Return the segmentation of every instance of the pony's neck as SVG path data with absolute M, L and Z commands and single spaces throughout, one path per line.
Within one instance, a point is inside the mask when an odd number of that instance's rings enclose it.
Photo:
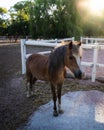
M 64 69 L 65 65 L 65 59 L 66 51 L 66 47 L 64 46 L 62 46 L 56 49 L 50 54 L 49 59 L 49 72 L 50 74 L 55 73 L 61 69 Z

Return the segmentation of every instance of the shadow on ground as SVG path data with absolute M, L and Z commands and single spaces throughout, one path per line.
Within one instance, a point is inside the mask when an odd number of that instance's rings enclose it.
M 62 107 L 64 110 L 64 114 L 60 115 L 57 117 L 53 117 L 52 114 L 52 101 L 47 104 L 40 107 L 30 118 L 28 122 L 25 126 L 18 129 L 19 130 L 103 130 L 104 128 L 104 93 L 98 91 L 94 91 L 94 90 L 92 91 L 84 91 L 70 92 L 66 94 L 62 97 Z

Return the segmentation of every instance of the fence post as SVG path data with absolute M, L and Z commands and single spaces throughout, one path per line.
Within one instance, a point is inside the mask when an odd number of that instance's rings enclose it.
M 94 41 L 94 40 L 92 38 L 90 41 L 92 45 Z
M 72 41 L 76 40 L 74 39 L 76 38 L 72 37 Z
M 55 42 L 56 43 L 58 43 L 58 39 L 56 37 Z
M 95 40 L 95 44 L 96 43 L 99 41 Z
M 82 44 L 83 41 L 83 37 L 81 35 L 80 40 Z
M 88 44 L 88 37 L 86 37 L 86 44 Z
M 25 39 L 21 39 L 21 56 L 22 68 L 22 74 L 25 74 L 26 72 L 26 47 L 25 42 L 26 40 Z
M 96 47 L 95 45 L 93 56 L 93 62 L 92 75 L 92 82 L 95 82 L 96 76 L 96 69 L 98 56 L 98 43 L 95 43 Z

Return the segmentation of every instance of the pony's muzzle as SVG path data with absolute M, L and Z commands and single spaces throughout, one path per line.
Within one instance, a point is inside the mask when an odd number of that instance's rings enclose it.
M 74 72 L 75 78 L 82 79 L 82 71 L 80 70 L 75 70 Z

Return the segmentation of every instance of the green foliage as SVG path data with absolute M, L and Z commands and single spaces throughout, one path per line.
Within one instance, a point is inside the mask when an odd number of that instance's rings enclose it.
M 5 8 L 0 7 L 0 15 L 2 15 L 2 16 L 7 13 L 7 9 Z
M 97 37 L 102 36 L 104 36 L 104 24 L 103 26 L 104 22 L 104 18 L 100 19 L 99 17 L 95 18 L 96 17 L 92 17 L 90 18 L 87 19 L 89 20 L 85 20 L 87 21 L 83 23 L 83 27 L 84 33 L 83 31 L 84 35 L 92 37 L 91 36 Z
M 11 35 L 18 36 L 24 36 L 28 35 L 29 31 L 29 22 L 25 21 L 21 21 L 21 22 L 14 21 L 10 26 L 9 25 L 7 29 L 8 31 L 8 35 L 11 36 Z
M 77 4 L 79 0 L 28 0 L 30 1 L 26 0 L 25 1 L 21 1 L 16 3 L 13 7 L 12 6 L 8 12 L 7 9 L 3 8 L 0 7 L 0 35 L 21 35 L 23 36 L 30 35 L 34 38 L 47 38 L 45 39 L 52 38 L 58 38 L 73 37 L 73 36 L 77 39 L 79 39 L 81 35 L 90 36 L 104 36 L 104 16 L 101 17 L 89 15 L 88 10 L 78 8 Z M 10 18 L 7 19 L 5 15 L 9 14 Z
M 16 21 L 20 22 L 24 20 L 25 21 L 29 21 L 29 6 L 31 2 L 25 1 L 20 1 L 22 2 L 17 2 L 14 6 L 10 8 L 9 13 L 10 11 L 10 15 L 12 19 L 12 20 L 16 20 Z
M 30 2 L 26 1 L 20 1 L 22 2 L 17 2 L 14 6 L 10 8 L 9 13 L 10 11 L 11 20 L 10 18 L 10 23 L 7 29 L 8 29 L 8 35 L 17 35 L 22 36 L 20 35 L 24 36 L 29 35 L 29 19 L 30 19 L 29 15 L 30 17 L 29 12 L 29 8 L 30 10 L 29 6 Z
M 6 33 L 7 21 L 5 18 L 5 14 L 7 13 L 7 9 L 5 8 L 0 7 L 0 35 L 4 35 Z
M 69 37 L 74 36 L 79 37 L 82 32 L 80 27 L 79 20 L 79 16 L 77 12 L 76 4 L 76 0 L 52 0 L 54 1 L 46 0 L 34 0 L 34 6 L 32 5 L 31 17 L 30 21 L 31 25 L 31 33 L 34 38 L 53 38 L 57 37 L 58 38 Z M 34 20 L 34 25 L 33 23 Z

